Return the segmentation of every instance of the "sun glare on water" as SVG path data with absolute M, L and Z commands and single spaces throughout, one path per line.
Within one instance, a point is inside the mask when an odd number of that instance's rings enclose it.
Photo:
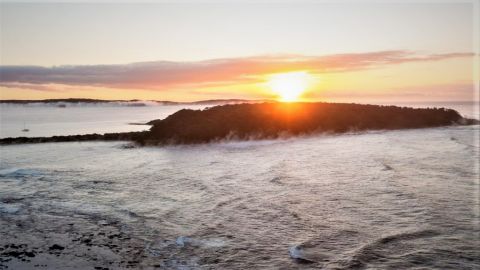
M 288 102 L 298 101 L 301 94 L 305 92 L 307 88 L 310 75 L 306 72 L 294 72 L 275 74 L 270 76 L 268 82 L 269 87 L 278 95 L 281 101 Z

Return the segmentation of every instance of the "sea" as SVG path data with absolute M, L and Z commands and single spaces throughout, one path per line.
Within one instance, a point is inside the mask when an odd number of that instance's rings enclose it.
M 80 142 L 8 145 L 0 146 L 0 269 L 480 269 L 480 222 L 479 139 L 480 127 L 476 125 L 388 131 L 374 131 L 336 135 L 324 134 L 275 140 L 227 141 L 208 144 L 155 147 L 139 147 L 127 142 Z M 53 104 L 1 105 L 1 137 L 64 135 L 147 130 L 149 125 L 140 125 L 154 119 L 161 119 L 182 108 L 201 109 L 209 105 L 161 105 L 131 106 L 122 104 L 79 104 L 63 107 Z M 479 119 L 473 104 L 449 104 L 463 115 Z

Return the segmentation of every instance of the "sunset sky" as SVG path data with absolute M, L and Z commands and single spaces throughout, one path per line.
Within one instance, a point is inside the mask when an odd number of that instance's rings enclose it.
M 305 88 L 299 98 L 308 101 L 314 100 L 360 102 L 383 101 L 465 101 L 474 99 L 474 88 L 478 83 L 478 28 L 478 4 L 473 1 L 424 1 L 403 3 L 397 2 L 343 2 L 294 1 L 275 3 L 172 3 L 124 4 L 103 3 L 61 4 L 1 3 L 0 14 L 0 99 L 86 98 L 115 99 L 146 99 L 184 101 L 224 98 L 269 99 L 279 98 L 279 93 L 272 88 L 272 78 L 284 73 L 304 75 Z

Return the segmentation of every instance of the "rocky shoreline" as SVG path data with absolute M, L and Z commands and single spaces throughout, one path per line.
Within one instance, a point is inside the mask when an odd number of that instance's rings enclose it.
M 120 220 L 107 216 L 88 215 L 76 213 L 61 214 L 57 213 L 43 213 L 26 207 L 30 202 L 26 199 L 21 198 L 19 203 L 26 205 L 14 214 L 7 214 L 3 213 L 0 222 L 0 232 L 2 236 L 0 248 L 0 269 L 95 269 L 99 270 L 118 269 L 162 269 L 161 265 L 145 249 L 145 241 L 136 237 L 130 232 L 125 232 L 125 225 Z M 1 203 L 9 203 L 2 199 Z M 24 213 L 28 208 L 30 213 Z
M 94 141 L 133 141 L 138 137 L 143 135 L 146 131 L 144 132 L 136 132 L 114 133 L 99 134 L 95 133 L 94 134 L 74 135 L 58 136 L 44 137 L 12 137 L 0 139 L 0 145 L 20 144 L 33 143 L 42 143 L 65 142 L 71 142 Z

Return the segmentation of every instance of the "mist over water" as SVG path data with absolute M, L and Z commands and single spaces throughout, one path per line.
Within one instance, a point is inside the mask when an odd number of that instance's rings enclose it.
M 186 146 L 129 148 L 125 142 L 97 142 L 15 145 L 1 146 L 0 183 L 0 244 L 25 244 L 37 254 L 26 262 L 15 259 L 2 264 L 23 270 L 34 264 L 46 264 L 51 268 L 76 269 L 99 267 L 121 268 L 209 269 L 386 269 L 478 269 L 480 265 L 480 250 L 478 159 L 479 155 L 478 126 L 457 126 L 451 127 L 309 137 L 284 140 L 231 142 Z M 63 250 L 50 250 L 54 244 L 62 245 Z

